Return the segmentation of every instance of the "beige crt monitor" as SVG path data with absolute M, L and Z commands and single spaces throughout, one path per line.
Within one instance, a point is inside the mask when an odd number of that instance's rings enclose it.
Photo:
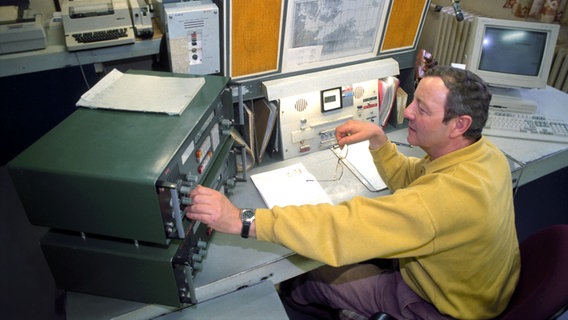
M 518 92 L 518 88 L 527 88 L 538 89 L 546 87 L 559 31 L 559 26 L 554 24 L 476 17 L 471 32 L 470 41 L 466 49 L 466 68 L 477 74 L 493 88 L 493 96 L 492 105 L 514 108 L 520 111 L 535 112 L 536 104 L 529 101 L 522 100 Z

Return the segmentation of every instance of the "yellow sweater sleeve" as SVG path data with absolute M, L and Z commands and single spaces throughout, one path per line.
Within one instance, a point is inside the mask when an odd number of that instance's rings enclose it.
M 435 232 L 430 216 L 426 214 L 415 215 L 415 212 L 424 210 L 414 210 L 421 206 L 419 196 L 415 194 L 404 198 L 396 196 L 386 196 L 378 198 L 357 197 L 337 205 L 324 204 L 303 206 L 276 207 L 271 210 L 257 209 L 257 239 L 281 244 L 302 255 L 335 266 L 358 262 L 378 257 L 399 257 L 411 254 L 428 254 L 432 252 Z M 413 210 L 408 210 L 410 203 L 414 203 Z M 401 238 L 401 232 L 409 235 Z M 411 234 L 404 230 L 415 230 Z M 361 244 L 374 244 L 369 246 Z

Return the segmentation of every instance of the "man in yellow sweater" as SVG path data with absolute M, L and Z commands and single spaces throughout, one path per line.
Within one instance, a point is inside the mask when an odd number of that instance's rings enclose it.
M 335 129 L 339 146 L 367 140 L 377 169 L 391 191 L 390 195 L 374 198 L 357 197 L 336 205 L 325 204 L 240 210 L 219 192 L 203 187 L 196 188 L 189 194 L 193 201 L 186 214 L 189 218 L 200 220 L 217 230 L 281 244 L 302 255 L 328 264 L 299 277 L 291 282 L 289 301 L 307 311 L 313 310 L 319 318 L 329 310 L 351 310 L 365 317 L 382 310 L 399 319 L 440 319 L 449 318 L 480 319 L 496 317 L 504 310 L 515 288 L 520 270 L 520 257 L 515 227 L 510 169 L 504 154 L 481 134 L 486 121 L 491 95 L 484 81 L 469 71 L 440 66 L 429 70 L 417 87 L 414 100 L 403 113 L 408 120 L 408 142 L 423 149 L 428 154 L 422 159 L 407 157 L 400 153 L 379 126 L 369 122 L 349 121 Z M 369 262 L 376 257 L 394 262 L 394 267 L 386 269 Z

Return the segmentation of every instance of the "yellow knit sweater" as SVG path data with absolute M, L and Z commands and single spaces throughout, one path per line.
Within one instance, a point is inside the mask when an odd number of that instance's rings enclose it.
M 460 319 L 473 319 L 492 318 L 504 310 L 515 288 L 520 270 L 520 257 L 515 227 L 510 168 L 504 155 L 487 139 L 483 138 L 472 145 L 431 161 L 428 156 L 422 159 L 403 156 L 391 142 L 371 152 L 379 172 L 391 191 L 391 195 L 374 198 L 357 197 L 337 205 L 322 204 L 257 210 L 256 227 L 257 239 L 281 244 L 302 255 L 332 265 L 344 265 L 376 258 L 399 258 L 402 275 L 406 283 L 419 295 L 436 306 L 441 313 Z

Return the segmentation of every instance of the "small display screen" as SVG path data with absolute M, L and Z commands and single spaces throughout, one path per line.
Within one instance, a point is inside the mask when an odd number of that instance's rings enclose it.
M 326 112 L 336 110 L 342 108 L 341 97 L 341 91 L 342 93 L 341 87 L 337 87 L 339 88 L 334 88 L 321 91 L 321 111 Z

